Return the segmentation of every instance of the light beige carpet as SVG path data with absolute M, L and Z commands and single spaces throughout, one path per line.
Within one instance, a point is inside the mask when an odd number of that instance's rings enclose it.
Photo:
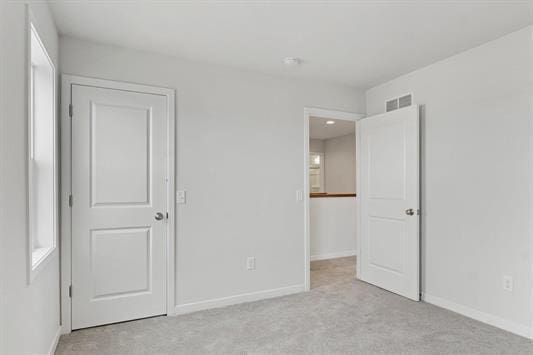
M 354 279 L 355 258 L 343 258 L 312 263 L 312 290 L 306 293 L 205 311 L 174 317 L 160 317 L 76 331 L 60 338 L 57 354 L 201 354 L 206 353 L 229 354 L 465 354 L 533 354 L 533 343 L 526 339 L 422 302 L 417 303 Z

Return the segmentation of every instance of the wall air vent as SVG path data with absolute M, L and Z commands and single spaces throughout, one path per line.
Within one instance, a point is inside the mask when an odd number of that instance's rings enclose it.
M 389 112 L 398 109 L 398 99 L 393 99 L 386 102 L 386 112 Z
M 403 96 L 399 97 L 386 101 L 386 112 L 388 112 L 401 108 L 409 106 L 412 104 L 412 94 L 408 94 Z

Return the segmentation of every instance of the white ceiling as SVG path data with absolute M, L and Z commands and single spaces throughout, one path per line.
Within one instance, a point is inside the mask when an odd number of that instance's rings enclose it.
M 309 126 L 309 137 L 312 139 L 328 139 L 332 138 L 346 135 L 351 134 L 355 134 L 355 121 L 339 120 L 332 120 L 336 122 L 332 125 L 327 125 L 325 122 L 332 119 L 316 117 L 310 117 Z
M 187 1 L 51 0 L 51 7 L 60 32 L 71 36 L 110 44 L 167 54 L 185 59 L 214 63 L 266 73 L 341 83 L 356 87 L 367 88 L 519 29 L 533 22 L 533 5 L 531 0 L 481 1 L 477 0 L 403 1 L 309 0 Z M 280 62 L 287 56 L 300 57 L 304 62 L 299 68 L 286 68 Z

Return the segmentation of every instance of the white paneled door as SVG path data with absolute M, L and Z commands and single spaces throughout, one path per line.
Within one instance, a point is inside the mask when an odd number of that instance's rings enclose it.
M 167 191 L 166 183 L 167 136 L 165 126 L 167 114 L 167 100 L 165 96 L 99 87 L 72 85 L 72 192 L 73 196 L 72 215 L 72 329 L 76 329 L 157 315 L 166 314 L 166 201 Z
M 417 105 L 362 119 L 357 122 L 358 146 L 358 187 L 360 236 L 358 277 L 364 281 L 417 301 L 419 300 L 419 250 L 420 246 L 419 229 L 419 119 Z

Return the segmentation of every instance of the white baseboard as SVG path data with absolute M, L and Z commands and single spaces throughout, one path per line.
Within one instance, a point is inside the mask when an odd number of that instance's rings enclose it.
M 348 251 L 343 251 L 331 253 L 316 255 L 312 255 L 310 258 L 311 261 L 323 260 L 337 258 L 344 257 L 353 256 L 357 255 L 355 250 L 346 250 Z
M 175 315 L 190 313 L 207 309 L 223 307 L 236 304 L 255 301 L 303 292 L 305 291 L 305 285 L 298 285 L 281 288 L 261 291 L 214 299 L 197 302 L 178 305 L 175 308 Z
M 57 330 L 52 343 L 47 354 L 50 355 L 54 355 L 58 345 L 60 337 L 62 334 L 62 328 L 60 325 L 59 328 Z
M 531 329 L 527 326 L 507 320 L 497 316 L 473 309 L 469 307 L 452 302 L 438 297 L 427 294 L 423 294 L 422 297 L 423 301 L 448 310 L 490 325 L 533 340 Z

